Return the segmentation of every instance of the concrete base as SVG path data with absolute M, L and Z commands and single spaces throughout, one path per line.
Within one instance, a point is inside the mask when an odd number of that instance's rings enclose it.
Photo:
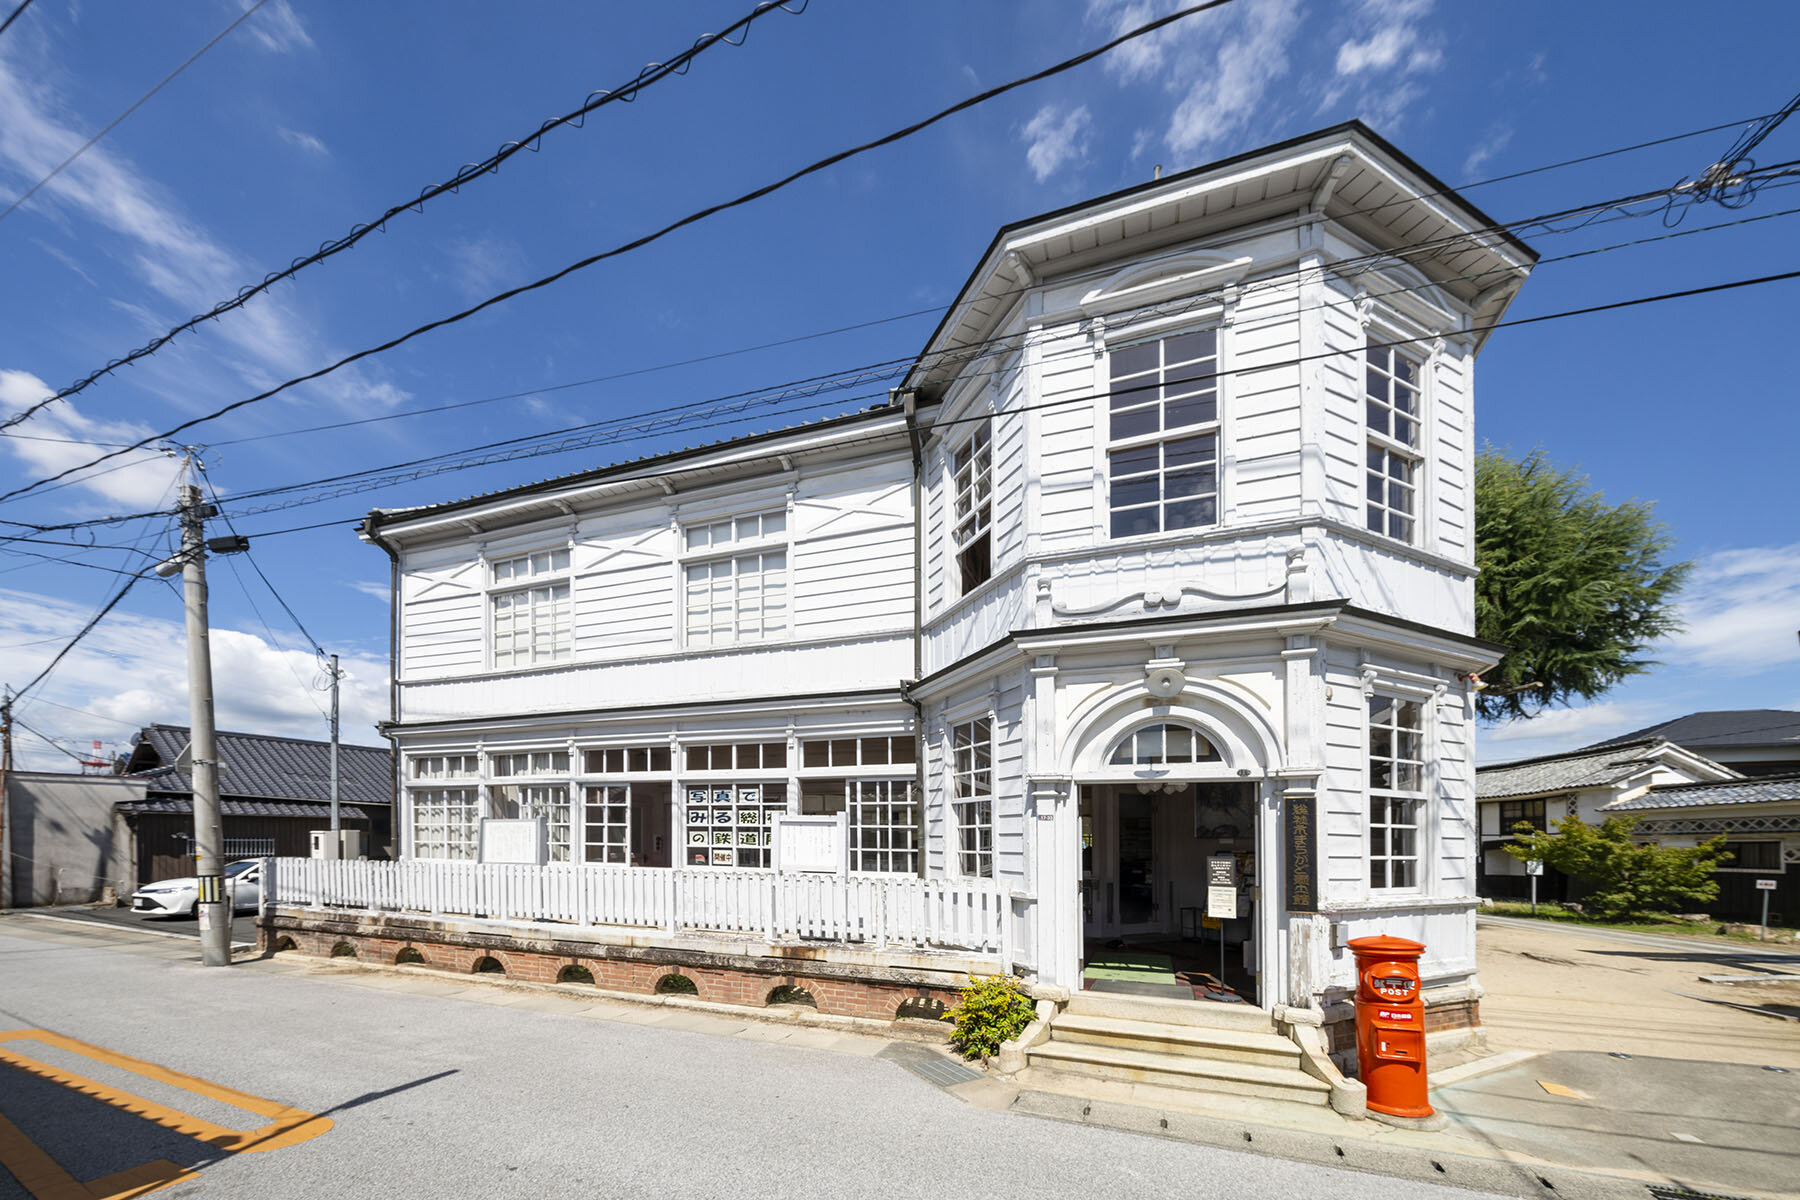
M 1438 1112 L 1426 1117 L 1408 1117 L 1382 1113 L 1371 1108 L 1366 1110 L 1366 1116 L 1370 1119 L 1395 1128 L 1422 1131 L 1440 1131 L 1448 1128 L 1450 1123 L 1447 1117 Z

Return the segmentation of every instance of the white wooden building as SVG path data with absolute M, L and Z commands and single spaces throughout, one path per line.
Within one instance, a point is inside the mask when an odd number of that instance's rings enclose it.
M 1440 1025 L 1474 1021 L 1475 817 L 1471 678 L 1498 655 L 1473 637 L 1473 363 L 1534 261 L 1532 252 L 1370 130 L 1352 123 L 1008 226 L 998 233 L 891 403 L 848 416 L 430 507 L 372 512 L 362 534 L 394 557 L 394 735 L 402 763 L 397 824 L 408 869 L 477 859 L 482 818 L 540 816 L 547 830 L 547 878 L 634 877 L 672 905 L 707 879 L 778 877 L 777 865 L 836 871 L 840 934 L 851 883 L 888 897 L 935 895 L 925 924 L 975 921 L 984 932 L 958 941 L 1045 985 L 1079 989 L 1089 948 L 1113 941 L 1222 937 L 1206 918 L 1208 857 L 1229 854 L 1241 885 L 1236 914 L 1221 923 L 1232 972 L 1254 1003 L 1331 1009 L 1353 982 L 1345 939 L 1378 932 L 1419 938 Z M 739 927 L 784 937 L 799 902 L 777 887 Z M 643 922 L 677 927 L 671 908 Z

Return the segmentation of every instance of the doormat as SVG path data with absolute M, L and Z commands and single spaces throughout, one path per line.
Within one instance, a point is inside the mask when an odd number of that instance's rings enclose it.
M 1143 984 L 1173 985 L 1178 982 L 1173 967 L 1173 961 L 1168 955 L 1115 949 L 1100 949 L 1092 952 L 1084 971 L 1084 979 Z

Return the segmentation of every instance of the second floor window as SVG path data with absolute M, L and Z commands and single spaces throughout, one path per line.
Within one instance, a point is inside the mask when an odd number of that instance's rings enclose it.
M 992 569 L 991 530 L 992 505 L 991 501 L 992 475 L 991 423 L 985 422 L 977 426 L 975 433 L 952 457 L 952 465 L 955 511 L 954 543 L 961 584 L 961 592 L 965 594 L 990 578 Z
M 1422 455 L 1420 450 L 1421 372 L 1419 361 L 1394 348 L 1369 344 L 1366 349 L 1365 406 L 1367 437 L 1367 466 L 1366 527 L 1373 532 L 1410 544 L 1415 540 L 1417 486 Z
M 784 512 L 771 512 L 691 526 L 685 531 L 685 606 L 688 645 L 704 647 L 773 640 L 788 631 L 787 555 Z
M 1218 520 L 1218 362 L 1216 330 L 1202 330 L 1114 349 L 1110 354 L 1110 438 L 1108 456 L 1111 536 L 1124 537 L 1214 525 Z
M 567 574 L 571 562 L 567 548 L 496 560 L 491 564 L 493 589 L 490 598 L 492 617 L 493 662 L 495 668 L 526 666 L 566 659 L 572 656 L 571 589 Z

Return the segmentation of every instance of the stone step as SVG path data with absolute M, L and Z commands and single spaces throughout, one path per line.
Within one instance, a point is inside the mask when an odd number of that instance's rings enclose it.
M 1072 994 L 1064 1011 L 1074 1015 L 1145 1021 L 1167 1025 L 1177 1025 L 1274 1033 L 1274 1026 L 1268 1012 L 1249 1004 L 1231 1004 L 1197 1000 L 1160 998 L 1091 991 L 1077 991 Z
M 1329 1104 L 1330 1087 L 1295 1068 L 1158 1053 L 1115 1047 L 1050 1040 L 1028 1050 L 1028 1066 L 1119 1081 L 1321 1105 Z
M 1269 1032 L 1122 1019 L 1063 1012 L 1051 1024 L 1051 1040 L 1140 1050 L 1170 1055 L 1185 1055 L 1298 1069 L 1300 1049 L 1291 1039 Z

